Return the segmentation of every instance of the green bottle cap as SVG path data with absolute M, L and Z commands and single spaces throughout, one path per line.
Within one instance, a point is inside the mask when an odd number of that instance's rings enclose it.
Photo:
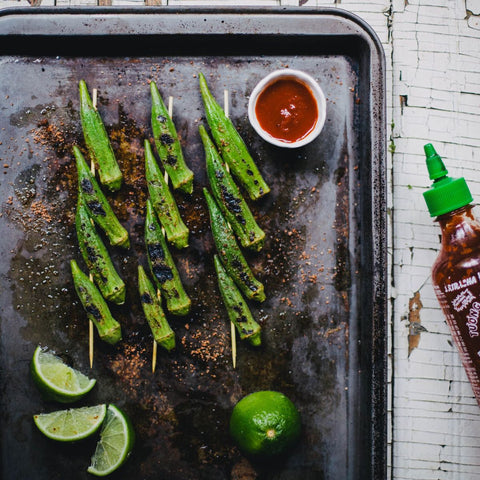
M 430 215 L 434 217 L 450 212 L 466 205 L 473 201 L 470 191 L 463 177 L 454 179 L 447 176 L 448 172 L 441 158 L 437 153 L 431 143 L 424 146 L 427 167 L 430 179 L 434 181 L 432 187 L 423 193 Z

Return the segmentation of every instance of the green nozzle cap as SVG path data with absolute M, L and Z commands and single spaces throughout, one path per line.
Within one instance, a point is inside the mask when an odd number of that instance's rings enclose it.
M 463 177 L 454 179 L 447 176 L 448 172 L 441 158 L 437 153 L 431 143 L 424 146 L 427 167 L 430 179 L 434 181 L 432 188 L 423 193 L 424 197 L 431 216 L 434 217 L 444 214 L 469 204 L 473 199 L 465 180 Z

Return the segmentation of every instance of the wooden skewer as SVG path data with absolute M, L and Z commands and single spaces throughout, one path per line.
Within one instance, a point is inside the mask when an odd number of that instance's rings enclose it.
M 236 346 L 236 332 L 234 323 L 230 321 L 231 331 L 231 341 L 232 359 L 232 363 L 234 370 L 236 367 L 236 359 L 237 355 Z M 229 93 L 228 89 L 224 89 L 224 111 L 226 116 L 229 117 Z M 225 164 L 227 171 L 230 171 L 228 164 Z
M 229 117 L 229 93 L 228 89 L 225 89 L 224 92 L 224 111 L 226 116 Z M 228 164 L 227 167 L 228 169 Z
M 89 360 L 90 368 L 94 367 L 93 366 L 94 352 L 94 325 L 92 321 L 93 320 L 89 320 Z M 98 92 L 96 88 L 94 88 L 92 94 L 92 102 L 95 109 L 97 109 L 97 92 Z M 94 161 L 92 156 L 90 167 L 92 175 L 95 176 L 95 166 Z M 89 278 L 93 283 L 93 276 L 90 272 Z M 92 222 L 93 224 L 93 219 Z
M 153 343 L 152 362 L 152 373 L 154 373 L 156 369 L 157 357 L 157 349 L 158 345 L 154 338 Z M 161 293 L 159 289 L 157 289 L 157 297 L 160 301 L 161 297 Z
M 154 339 L 153 341 L 152 362 L 152 373 L 154 373 L 156 368 L 157 358 L 157 343 Z M 172 118 L 173 112 L 173 97 L 169 95 L 168 107 L 168 111 L 170 118 Z M 168 184 L 169 178 L 167 173 L 165 170 L 164 177 L 167 184 Z M 160 299 L 161 294 L 160 290 L 157 289 L 157 295 Z M 162 234 L 165 235 L 165 230 L 162 226 Z

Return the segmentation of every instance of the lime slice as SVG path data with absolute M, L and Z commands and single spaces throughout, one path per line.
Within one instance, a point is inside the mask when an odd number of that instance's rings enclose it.
M 47 398 L 62 403 L 70 403 L 79 399 L 89 392 L 95 384 L 97 380 L 91 379 L 78 371 L 68 366 L 58 357 L 41 347 L 37 347 L 34 353 L 31 364 L 31 371 L 34 381 Z
M 92 457 L 90 466 L 88 472 L 97 476 L 105 476 L 111 473 L 120 467 L 127 459 L 133 447 L 135 436 L 133 428 L 129 419 L 119 408 L 111 404 L 108 407 L 107 414 L 100 435 L 100 439 L 97 444 L 95 452 Z
M 55 440 L 65 442 L 71 442 L 83 439 L 91 435 L 97 431 L 105 418 L 107 410 L 106 404 L 96 406 L 76 408 L 57 411 L 51 413 L 34 415 L 34 422 L 42 433 L 49 438 Z

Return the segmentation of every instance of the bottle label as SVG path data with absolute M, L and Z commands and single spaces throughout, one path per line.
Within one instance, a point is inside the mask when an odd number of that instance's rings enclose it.
M 451 280 L 441 285 L 434 285 L 436 294 L 445 315 L 455 343 L 459 351 L 460 356 L 478 403 L 480 404 L 480 271 L 467 277 L 455 281 Z

